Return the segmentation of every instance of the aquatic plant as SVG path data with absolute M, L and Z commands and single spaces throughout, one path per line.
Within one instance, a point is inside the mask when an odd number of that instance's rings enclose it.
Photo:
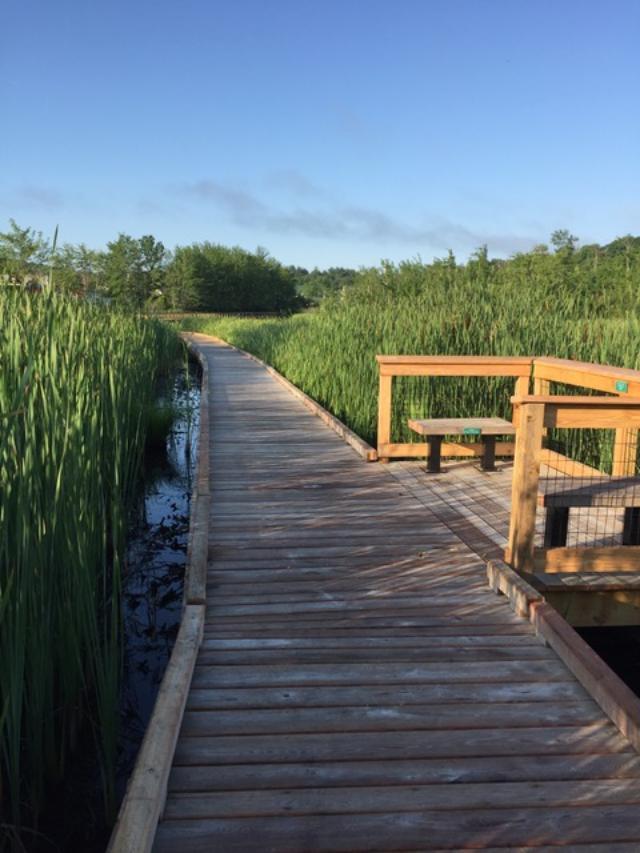
M 18 837 L 21 826 L 36 827 L 48 786 L 62 778 L 81 732 L 91 725 L 99 751 L 107 813 L 113 813 L 121 646 L 120 582 L 128 505 L 138 471 L 155 379 L 180 354 L 180 340 L 166 325 L 50 293 L 30 295 L 17 288 L 0 288 L 0 788 L 1 821 Z

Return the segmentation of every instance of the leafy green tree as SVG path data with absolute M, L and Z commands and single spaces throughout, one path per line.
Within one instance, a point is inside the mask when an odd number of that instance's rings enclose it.
M 323 298 L 341 292 L 344 288 L 352 285 L 357 274 L 355 270 L 341 267 L 332 267 L 326 270 L 315 268 L 310 272 L 306 268 L 296 267 L 288 267 L 287 270 L 293 279 L 296 287 L 297 293 L 304 299 L 307 304 L 319 304 Z
M 21 229 L 13 219 L 9 219 L 9 231 L 0 234 L 0 275 L 18 284 L 27 284 L 31 279 L 44 276 L 45 268 L 50 252 L 50 245 L 41 233 L 29 227 Z
M 201 296 L 207 276 L 208 267 L 205 256 L 196 245 L 176 248 L 171 261 L 166 269 L 164 285 L 164 301 L 165 307 L 174 310 L 183 310 L 187 311 L 200 309 L 202 304 Z
M 131 308 L 140 310 L 145 302 L 144 281 L 142 273 L 139 241 L 128 235 L 121 233 L 116 240 L 108 243 L 103 262 L 105 284 L 108 292 L 116 301 Z
M 254 254 L 235 246 L 231 248 L 207 242 L 176 248 L 166 272 L 166 293 L 168 307 L 184 309 L 229 313 L 241 312 L 254 313 L 287 312 L 298 306 L 293 278 L 278 262 L 268 256 L 265 250 L 259 248 Z
M 54 289 L 77 295 L 85 295 L 95 292 L 100 289 L 101 279 L 101 254 L 90 249 L 84 244 L 76 245 L 67 243 L 59 247 L 54 247 L 51 253 L 49 263 L 51 274 L 51 283 Z
M 551 235 L 550 240 L 556 251 L 567 250 L 573 251 L 580 239 L 571 234 L 568 229 L 556 229 Z
M 116 240 L 107 244 L 107 250 L 103 259 L 104 283 L 110 295 L 118 302 L 135 310 L 141 310 L 156 290 L 161 290 L 164 278 L 165 268 L 166 250 L 163 244 L 149 234 L 137 239 L 121 233 Z
M 165 270 L 165 263 L 167 259 L 167 251 L 162 242 L 158 241 L 151 235 L 145 235 L 139 239 L 140 261 L 140 265 L 142 273 L 145 278 L 145 288 L 147 292 L 147 297 L 157 290 L 161 290 L 163 285 Z

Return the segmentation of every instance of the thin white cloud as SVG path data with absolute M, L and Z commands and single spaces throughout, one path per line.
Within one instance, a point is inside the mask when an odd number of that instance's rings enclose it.
M 280 169 L 273 171 L 267 175 L 264 182 L 266 187 L 271 189 L 282 190 L 295 197 L 308 199 L 313 198 L 317 199 L 327 196 L 324 191 L 305 176 L 296 170 L 290 169 Z
M 298 206 L 290 210 L 279 209 L 242 188 L 210 179 L 201 180 L 180 186 L 177 191 L 182 198 L 213 206 L 238 226 L 261 230 L 280 235 L 295 235 L 317 238 L 374 243 L 378 245 L 404 245 L 418 252 L 427 248 L 437 251 L 446 251 L 449 247 L 459 251 L 469 251 L 487 243 L 490 252 L 508 254 L 529 249 L 539 241 L 538 236 L 493 233 L 476 230 L 461 224 L 434 218 L 418 224 L 406 223 L 374 208 L 333 203 Z M 317 195 L 320 202 L 322 193 L 309 182 L 309 195 Z M 305 186 L 304 177 L 299 175 L 301 188 Z
M 63 207 L 65 202 L 64 195 L 59 191 L 50 187 L 26 184 L 15 188 L 12 194 L 14 203 L 19 207 L 41 209 L 52 211 Z

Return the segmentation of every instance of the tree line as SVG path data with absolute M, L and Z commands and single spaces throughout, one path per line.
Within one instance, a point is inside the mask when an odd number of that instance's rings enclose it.
M 99 300 L 108 300 L 135 311 L 150 308 L 179 311 L 270 313 L 288 313 L 305 305 L 304 299 L 298 295 L 294 275 L 261 248 L 252 253 L 238 247 L 227 247 L 209 242 L 197 243 L 170 251 L 151 234 L 137 238 L 121 233 L 102 251 L 93 250 L 83 244 L 58 244 L 56 235 L 50 240 L 32 228 L 20 226 L 10 219 L 8 231 L 0 232 L 0 283 L 35 289 L 50 287 L 78 296 Z
M 385 262 L 379 268 L 354 270 L 335 266 L 324 270 L 282 265 L 260 247 L 254 252 L 205 241 L 170 250 L 150 234 L 137 238 L 121 233 L 100 252 L 83 245 L 59 244 L 55 235 L 51 241 L 30 227 L 20 227 L 11 219 L 8 230 L 0 235 L 0 282 L 35 288 L 47 286 L 89 298 L 108 299 L 135 310 L 153 307 L 163 310 L 235 313 L 288 313 L 357 291 L 367 290 L 373 281 L 386 287 L 397 287 L 397 281 L 385 283 Z M 595 243 L 579 246 L 579 239 L 566 230 L 553 231 L 549 244 L 540 244 L 528 252 L 517 253 L 507 259 L 489 258 L 487 247 L 483 245 L 463 264 L 451 253 L 426 265 L 420 259 L 398 265 L 404 270 L 403 287 L 422 287 L 435 280 L 459 281 L 461 277 L 479 287 L 510 285 L 534 289 L 545 299 L 559 293 L 586 304 L 610 305 L 615 293 L 616 310 L 638 304 L 640 293 L 640 238 L 628 235 L 603 245 Z

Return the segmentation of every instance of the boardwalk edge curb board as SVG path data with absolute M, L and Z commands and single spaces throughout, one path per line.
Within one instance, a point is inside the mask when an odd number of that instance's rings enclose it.
M 630 689 L 591 648 L 551 605 L 543 600 L 532 603 L 530 609 L 530 620 L 536 631 L 565 664 L 619 730 L 629 741 L 636 751 L 640 753 L 640 700 Z
M 640 752 L 640 700 L 549 603 L 545 601 L 544 597 L 502 560 L 492 560 L 487 563 L 487 574 L 489 586 L 497 593 L 505 595 L 518 615 L 530 620 L 537 634 L 559 657 L 623 735 L 627 738 L 635 750 Z
M 531 603 L 544 601 L 544 597 L 502 560 L 492 560 L 487 563 L 487 576 L 489 585 L 496 593 L 505 595 L 509 600 L 516 614 L 525 618 L 529 618 Z

